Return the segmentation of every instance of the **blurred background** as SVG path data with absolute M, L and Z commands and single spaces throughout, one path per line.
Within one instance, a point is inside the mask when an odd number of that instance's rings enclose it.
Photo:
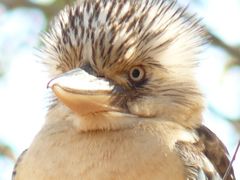
M 15 160 L 20 153 L 29 146 L 32 140 L 44 122 L 44 117 L 47 109 L 45 105 L 45 99 L 47 90 L 46 85 L 49 80 L 47 76 L 38 62 L 37 51 L 39 44 L 39 35 L 47 29 L 49 22 L 52 18 L 64 5 L 73 2 L 70 0 L 0 0 L 0 180 L 6 180 L 11 179 L 11 174 Z M 190 4 L 190 11 L 198 13 L 203 19 L 203 24 L 205 24 L 211 38 L 212 43 L 207 47 L 202 59 L 197 75 L 198 80 L 206 98 L 206 109 L 204 113 L 204 123 L 213 131 L 218 135 L 228 148 L 231 156 L 233 155 L 240 137 L 240 0 L 230 0 L 226 1 L 212 0 L 178 0 L 183 4 Z M 234 163 L 235 172 L 238 180 L 240 180 L 240 151 Z

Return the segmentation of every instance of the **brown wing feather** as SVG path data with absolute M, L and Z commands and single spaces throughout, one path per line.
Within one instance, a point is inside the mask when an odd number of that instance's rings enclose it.
M 223 177 L 230 163 L 228 156 L 229 155 L 227 150 L 225 146 L 217 136 L 210 130 L 205 126 L 202 126 L 197 129 L 201 143 L 202 141 L 205 147 L 203 151 L 203 152 L 206 156 L 212 163 L 217 170 L 221 177 Z M 232 166 L 229 174 L 226 180 L 234 180 L 236 179 L 234 173 L 233 168 Z
M 203 152 L 204 146 L 202 142 L 193 143 L 181 141 L 176 142 L 176 150 L 183 163 L 185 167 L 185 169 L 186 179 L 191 180 L 221 180 L 221 177 L 211 163 L 206 157 Z
M 187 179 L 196 180 L 222 180 L 225 173 L 230 163 L 228 156 L 228 151 L 224 145 L 216 135 L 205 126 L 200 126 L 196 131 L 199 137 L 198 141 L 194 143 L 182 141 L 178 141 L 175 146 L 175 149 L 179 155 L 183 162 L 187 170 L 185 171 Z M 232 166 L 230 172 L 228 176 L 225 180 L 235 180 L 234 172 Z

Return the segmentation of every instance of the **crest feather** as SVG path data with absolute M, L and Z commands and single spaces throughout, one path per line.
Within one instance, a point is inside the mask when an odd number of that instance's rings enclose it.
M 191 68 L 196 62 L 196 57 L 201 49 L 200 47 L 204 42 L 204 31 L 195 15 L 189 16 L 186 12 L 186 8 L 180 7 L 175 1 L 163 0 L 144 0 L 140 1 L 134 0 L 87 0 L 83 0 L 76 3 L 72 6 L 65 7 L 54 20 L 48 33 L 43 36 L 43 55 L 44 63 L 49 64 L 50 75 L 55 75 L 80 66 L 81 64 L 90 63 L 96 71 L 111 66 L 114 64 L 126 66 L 127 65 L 142 62 L 146 59 L 149 63 L 161 65 L 161 67 L 171 68 L 173 66 L 181 68 Z

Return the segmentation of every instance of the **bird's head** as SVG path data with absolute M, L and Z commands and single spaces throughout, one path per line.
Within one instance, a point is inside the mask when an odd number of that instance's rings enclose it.
M 144 119 L 165 120 L 174 121 L 186 127 L 196 127 L 200 122 L 203 105 L 202 98 L 194 78 L 194 68 L 197 63 L 197 59 L 203 43 L 203 31 L 196 18 L 187 14 L 184 9 L 177 6 L 175 2 L 164 0 L 96 0 L 83 0 L 70 7 L 66 7 L 54 20 L 49 31 L 43 38 L 43 58 L 52 79 L 48 85 L 53 91 L 59 100 L 49 110 L 49 114 L 53 113 L 55 117 L 60 119 L 65 117 L 77 122 L 80 130 L 103 129 L 115 129 L 128 126 L 132 123 Z

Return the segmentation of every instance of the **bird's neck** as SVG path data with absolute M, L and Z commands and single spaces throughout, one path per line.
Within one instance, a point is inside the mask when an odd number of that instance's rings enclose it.
M 134 126 L 137 122 L 141 120 L 142 119 L 137 116 L 136 116 L 128 114 L 116 112 L 110 112 L 94 113 L 84 116 L 80 117 L 68 108 L 62 104 L 59 103 L 53 108 L 48 111 L 46 118 L 46 124 L 53 124 L 63 122 L 67 122 L 71 124 L 75 128 L 80 131 L 102 130 L 116 130 L 130 128 Z
M 164 115 L 167 113 L 164 113 L 160 116 L 148 118 L 146 117 L 141 117 L 134 115 L 116 112 L 111 112 L 95 113 L 80 117 L 64 105 L 60 103 L 48 111 L 46 118 L 46 123 L 49 124 L 55 123 L 66 122 L 79 131 L 105 130 L 116 130 L 130 128 L 134 127 L 138 123 L 143 120 L 152 121 L 171 121 L 176 123 L 184 127 L 189 128 L 193 128 L 198 127 L 201 122 L 201 110 L 192 111 L 191 113 L 186 112 L 181 115 L 183 116 L 175 115 L 171 112 L 169 116 Z

